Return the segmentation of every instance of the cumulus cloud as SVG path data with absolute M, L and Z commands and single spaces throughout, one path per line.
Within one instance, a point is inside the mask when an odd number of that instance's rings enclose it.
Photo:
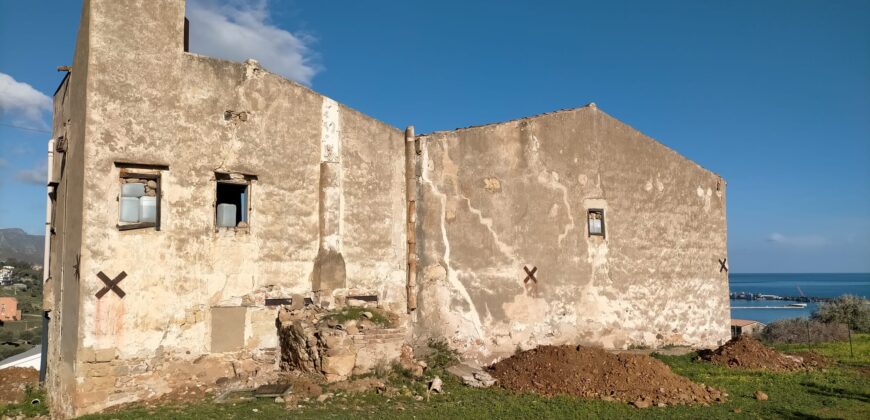
M 44 117 L 45 113 L 51 111 L 52 105 L 51 98 L 35 89 L 27 83 L 19 82 L 9 75 L 4 73 L 0 73 L 0 118 L 32 123 L 36 123 L 42 126 L 46 125 Z
M 47 161 L 43 161 L 31 169 L 21 170 L 16 173 L 15 178 L 19 181 L 31 184 L 40 185 L 45 185 L 47 182 Z
M 309 47 L 314 41 L 313 37 L 299 32 L 293 33 L 272 24 L 267 1 L 243 2 L 236 0 L 218 2 L 218 0 L 193 0 L 188 2 L 187 16 L 190 21 L 190 51 L 200 54 L 237 61 L 243 61 L 250 58 L 258 60 L 264 68 L 306 85 L 310 85 L 312 79 L 319 69 L 313 62 L 316 56 Z
M 778 233 L 772 233 L 767 237 L 767 241 L 778 244 L 790 246 L 805 247 L 818 247 L 827 245 L 830 243 L 828 239 L 822 236 L 816 235 L 807 235 L 789 236 Z

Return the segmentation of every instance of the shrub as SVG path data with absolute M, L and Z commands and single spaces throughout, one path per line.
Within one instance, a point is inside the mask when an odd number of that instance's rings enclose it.
M 790 343 L 798 343 L 843 341 L 848 338 L 848 332 L 844 324 L 830 324 L 804 318 L 790 318 L 792 319 L 777 320 L 767 325 L 761 332 L 759 336 L 761 340 L 771 344 Z
M 847 324 L 853 331 L 860 332 L 870 332 L 870 307 L 867 300 L 853 295 L 843 295 L 831 301 L 821 303 L 816 311 L 812 314 L 812 318 L 821 322 Z

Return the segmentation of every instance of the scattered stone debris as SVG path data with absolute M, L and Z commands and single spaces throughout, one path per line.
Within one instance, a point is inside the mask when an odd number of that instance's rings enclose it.
M 495 384 L 498 381 L 485 371 L 463 364 L 458 364 L 450 367 L 447 371 L 460 378 L 465 385 L 477 388 L 487 388 Z
M 765 393 L 761 391 L 756 391 L 754 395 L 755 399 L 761 401 L 767 401 L 769 398 L 769 396 Z
M 806 352 L 799 355 L 790 355 L 784 354 L 762 344 L 749 336 L 742 335 L 731 340 L 716 350 L 705 350 L 698 353 L 700 359 L 731 368 L 750 369 L 762 369 L 774 371 L 791 371 L 823 367 L 829 363 L 827 358 L 811 352 Z
M 410 372 L 414 376 L 419 378 L 423 376 L 424 371 L 427 366 L 425 362 L 416 360 L 414 357 L 413 348 L 405 343 L 401 349 L 399 360 L 400 367 Z
M 28 386 L 36 387 L 38 383 L 39 373 L 37 370 L 30 368 L 13 367 L 0 370 L 0 404 L 12 404 L 20 402 L 23 397 Z
M 330 389 L 336 391 L 342 391 L 351 394 L 367 392 L 373 390 L 379 393 L 384 393 L 387 389 L 386 384 L 383 380 L 375 378 L 361 378 L 349 381 L 341 382 L 331 385 Z
M 693 382 L 672 372 L 666 364 L 649 356 L 634 354 L 612 354 L 600 349 L 578 346 L 542 346 L 534 349 L 518 353 L 487 368 L 503 388 L 517 392 L 532 392 L 548 396 L 559 395 L 571 395 L 588 398 L 627 402 L 638 408 L 665 405 L 707 404 L 723 401 L 728 395 L 717 389 Z

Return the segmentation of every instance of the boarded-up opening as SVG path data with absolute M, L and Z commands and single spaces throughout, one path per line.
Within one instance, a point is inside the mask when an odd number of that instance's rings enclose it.
M 211 352 L 215 353 L 239 351 L 244 347 L 244 336 L 246 316 L 246 307 L 213 307 L 211 310 Z

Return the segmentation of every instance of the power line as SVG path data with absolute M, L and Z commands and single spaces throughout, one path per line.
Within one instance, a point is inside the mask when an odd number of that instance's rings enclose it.
M 0 122 L 0 126 L 4 126 L 18 129 L 36 132 L 48 133 L 52 132 L 48 130 L 34 128 L 30 127 L 26 127 Z

